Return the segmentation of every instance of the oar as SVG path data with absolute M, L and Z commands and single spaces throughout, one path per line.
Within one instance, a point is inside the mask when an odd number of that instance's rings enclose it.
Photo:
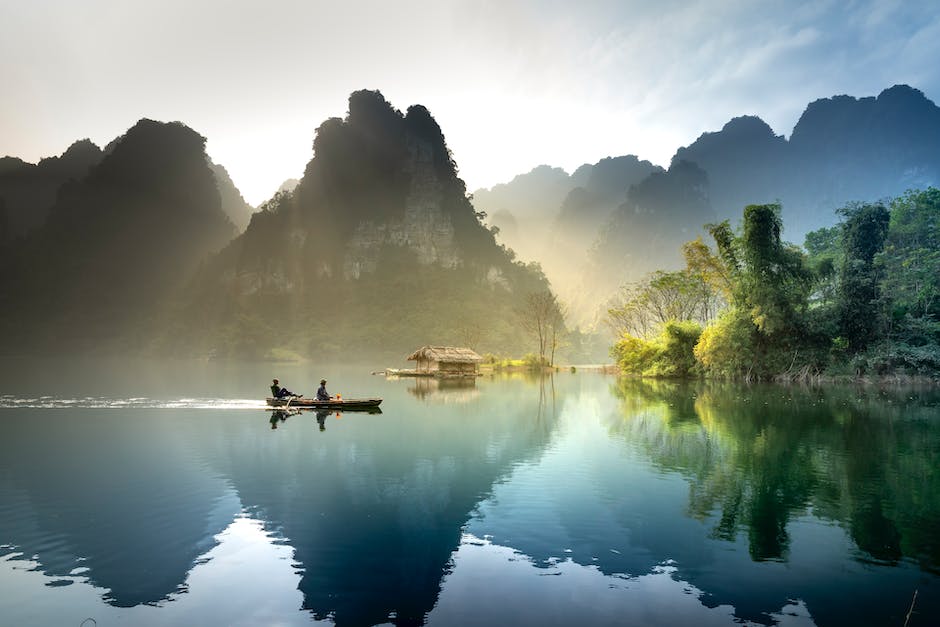
M 290 403 L 292 402 L 293 398 L 296 398 L 296 396 L 291 396 L 291 397 L 288 401 L 286 407 L 285 405 L 285 409 L 289 409 Z

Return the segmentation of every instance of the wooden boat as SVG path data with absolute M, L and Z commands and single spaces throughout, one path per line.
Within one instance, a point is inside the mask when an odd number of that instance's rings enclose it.
M 275 398 L 269 397 L 265 399 L 268 406 L 275 407 L 286 407 L 302 409 L 304 408 L 349 411 L 365 411 L 377 409 L 383 399 L 379 398 L 361 399 L 334 399 L 326 401 L 304 398 Z

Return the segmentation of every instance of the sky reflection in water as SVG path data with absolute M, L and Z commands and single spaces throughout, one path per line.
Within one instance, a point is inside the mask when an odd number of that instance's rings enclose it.
M 561 374 L 550 380 L 488 379 L 458 387 L 406 380 L 390 381 L 348 370 L 341 375 L 344 396 L 383 396 L 383 415 L 301 413 L 270 424 L 270 411 L 240 411 L 256 400 L 236 401 L 218 412 L 201 409 L 213 395 L 193 393 L 176 401 L 162 389 L 142 390 L 135 406 L 98 406 L 103 390 L 89 388 L 84 405 L 26 408 L 5 388 L 0 418 L 0 613 L 14 625 L 78 624 L 88 615 L 102 624 L 306 624 L 319 620 L 341 624 L 700 624 L 842 625 L 877 618 L 882 624 L 901 624 L 915 588 L 920 594 L 911 625 L 928 624 L 938 615 L 936 527 L 940 523 L 935 456 L 940 437 L 934 392 L 825 391 L 622 383 L 596 374 Z M 248 368 L 217 386 L 203 373 L 196 387 L 247 389 L 268 374 Z M 284 381 L 317 378 L 285 368 Z

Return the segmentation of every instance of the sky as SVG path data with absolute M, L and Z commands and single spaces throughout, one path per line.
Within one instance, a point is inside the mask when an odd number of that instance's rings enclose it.
M 207 138 L 208 155 L 226 168 L 248 202 L 256 206 L 271 196 L 286 178 L 299 178 L 311 157 L 315 130 L 326 118 L 346 116 L 348 94 L 358 89 L 378 89 L 400 111 L 415 103 L 425 105 L 439 122 L 469 190 L 505 182 L 543 163 L 572 170 L 607 156 L 632 154 L 666 166 L 675 150 L 740 115 L 759 115 L 779 134 L 788 136 L 808 102 L 833 95 L 872 96 L 895 84 L 908 83 L 936 102 L 940 99 L 940 5 L 936 0 L 822 0 L 773 2 L 752 0 L 500 0 L 265 0 L 81 0 L 0 0 L 0 153 L 33 162 L 62 153 L 73 141 L 87 137 L 102 147 L 142 118 L 183 122 Z

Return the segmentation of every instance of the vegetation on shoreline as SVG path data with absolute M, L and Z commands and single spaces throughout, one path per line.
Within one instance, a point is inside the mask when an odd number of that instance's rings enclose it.
M 779 205 L 750 205 L 744 209 L 742 225 L 734 230 L 727 221 L 706 226 L 715 243 L 713 248 L 698 239 L 683 246 L 686 268 L 676 272 L 658 272 L 622 290 L 620 300 L 610 305 L 608 319 L 619 339 L 610 351 L 623 373 L 640 376 L 804 380 L 822 377 L 888 375 L 937 377 L 940 368 L 940 189 L 931 188 L 913 191 L 884 203 L 853 203 L 840 209 L 841 223 L 807 234 L 804 250 L 783 240 Z

